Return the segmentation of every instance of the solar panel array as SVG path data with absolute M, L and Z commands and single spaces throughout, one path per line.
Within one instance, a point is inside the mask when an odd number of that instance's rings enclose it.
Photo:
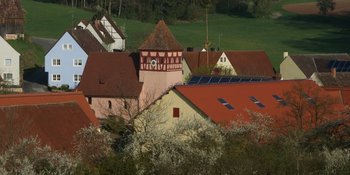
M 192 76 L 190 80 L 189 80 L 187 84 L 189 85 L 202 84 L 216 84 L 229 83 L 233 83 L 250 82 L 259 82 L 272 80 L 272 78 L 260 77 L 247 77 L 229 76 Z
M 339 72 L 350 72 L 350 61 L 345 61 L 333 60 L 329 62 L 328 66 L 331 70 L 331 68 L 336 68 L 336 71 Z

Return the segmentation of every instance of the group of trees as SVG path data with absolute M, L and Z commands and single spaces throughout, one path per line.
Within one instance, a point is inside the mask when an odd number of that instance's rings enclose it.
M 103 10 L 119 17 L 123 17 L 131 19 L 135 19 L 143 21 L 151 21 L 163 19 L 170 23 L 179 20 L 184 20 L 188 21 L 195 20 L 204 16 L 206 7 L 210 12 L 227 13 L 231 13 L 249 15 L 255 17 L 262 17 L 270 14 L 273 0 L 189 0 L 147 0 L 76 0 L 35 0 L 38 1 L 56 3 L 64 4 L 68 6 L 98 10 Z

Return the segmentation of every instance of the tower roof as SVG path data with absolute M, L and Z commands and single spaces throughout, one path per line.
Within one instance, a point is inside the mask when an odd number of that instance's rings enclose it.
M 183 49 L 180 43 L 176 40 L 174 36 L 169 29 L 163 20 L 160 20 L 153 31 L 143 43 L 139 48 L 139 50 L 159 50 L 163 51 L 170 50 L 183 50 Z

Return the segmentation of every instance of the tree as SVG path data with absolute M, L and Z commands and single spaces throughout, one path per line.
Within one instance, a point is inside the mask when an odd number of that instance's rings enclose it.
M 204 119 L 202 120 L 198 119 L 194 116 L 189 119 L 181 119 L 172 125 L 164 116 L 165 104 L 160 104 L 143 112 L 142 116 L 138 116 L 135 120 L 135 133 L 132 135 L 131 142 L 124 151 L 129 153 L 134 160 L 139 174 L 193 174 L 207 174 L 214 165 L 216 161 L 222 154 L 223 137 L 220 127 L 217 126 L 209 121 Z
M 98 163 L 103 159 L 109 156 L 112 152 L 111 146 L 112 144 L 112 139 L 110 135 L 107 131 L 103 130 L 91 125 L 90 127 L 80 129 L 76 134 L 74 137 L 74 146 L 75 154 L 82 162 L 86 164 L 91 165 Z
M 272 6 L 272 0 L 248 0 L 248 12 L 254 17 L 263 17 L 267 16 L 271 14 Z
M 335 4 L 334 0 L 318 0 L 317 3 L 318 8 L 319 6 L 320 14 L 325 15 L 326 15 L 330 12 L 328 11 L 333 11 L 335 8 L 336 2 Z
M 46 174 L 74 174 L 75 170 L 77 166 L 78 162 L 68 155 L 54 151 L 48 146 L 40 146 L 40 143 L 38 139 L 33 137 L 28 138 L 20 140 L 18 144 L 14 145 L 4 152 L 4 154 L 0 156 L 0 174 L 16 174 L 23 175 Z

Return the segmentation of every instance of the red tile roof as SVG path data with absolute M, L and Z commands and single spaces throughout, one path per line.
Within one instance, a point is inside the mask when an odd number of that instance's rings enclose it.
M 126 38 L 122 31 L 120 29 L 116 24 L 112 18 L 108 15 L 104 15 L 105 17 L 112 26 L 120 36 L 123 40 L 124 39 Z M 100 18 L 101 19 L 103 16 Z
M 269 82 L 251 83 L 229 84 L 204 85 L 188 86 L 176 86 L 175 89 L 181 95 L 191 103 L 200 111 L 216 123 L 223 124 L 225 125 L 230 122 L 239 120 L 248 121 L 249 119 L 246 109 L 265 114 L 270 114 L 280 126 L 284 124 L 280 122 L 285 122 L 284 114 L 290 110 L 287 106 L 282 108 L 280 104 L 272 95 L 277 95 L 283 98 L 286 91 L 287 91 L 299 84 L 303 87 L 309 87 L 313 89 L 318 89 L 322 94 L 326 94 L 339 99 L 339 94 L 332 92 L 327 92 L 320 88 L 312 80 L 300 80 L 298 81 L 279 81 Z M 229 110 L 222 104 L 218 100 L 218 98 L 222 98 L 234 107 L 234 110 Z M 254 97 L 258 100 L 266 107 L 260 108 L 257 104 L 253 103 L 249 97 Z
M 124 52 L 115 52 L 113 53 L 93 53 L 89 55 L 88 60 L 83 73 L 82 79 L 78 87 L 79 90 L 83 91 L 85 96 L 100 97 L 138 97 L 140 93 L 142 88 L 142 83 L 138 82 L 137 70 L 133 60 L 138 58 L 138 54 L 132 54 Z
M 230 62 L 238 75 L 260 76 L 267 76 L 272 77 L 276 76 L 276 73 L 272 64 L 269 59 L 267 55 L 264 51 L 224 51 Z
M 89 30 L 83 29 L 75 29 L 77 30 L 73 30 L 69 31 L 69 33 L 75 40 L 86 53 L 97 52 L 106 52 L 106 50 L 91 33 Z
M 207 52 L 204 52 L 195 51 L 191 52 L 185 52 L 183 53 L 183 57 L 188 65 L 191 71 L 192 72 L 193 72 L 200 67 L 206 66 L 212 66 L 216 65 L 216 64 L 223 52 L 215 52 L 217 51 L 212 52 L 208 52 L 209 64 L 207 65 Z
M 102 40 L 103 42 L 107 44 L 111 44 L 111 43 L 115 42 L 111 35 L 109 33 L 106 29 L 101 23 L 100 21 L 94 21 L 96 22 L 91 22 L 91 25 L 98 35 Z
M 183 49 L 181 45 L 175 38 L 163 20 L 160 20 L 156 26 L 154 30 L 139 48 L 139 50 L 153 50 L 158 51 L 156 50 L 165 51 L 169 50 L 174 51 L 182 51 Z
M 6 95 L 0 96 L 0 120 L 2 124 L 10 121 L 9 117 L 14 117 L 15 125 L 11 126 L 8 124 L 4 125 L 10 133 L 12 128 L 17 130 L 21 129 L 24 131 L 18 137 L 38 136 L 42 143 L 42 144 L 46 144 L 57 150 L 72 151 L 73 147 L 72 143 L 74 134 L 80 129 L 88 126 L 91 124 L 98 125 L 98 122 L 93 112 L 90 108 L 81 92 L 74 92 L 72 93 L 46 93 L 28 94 Z

